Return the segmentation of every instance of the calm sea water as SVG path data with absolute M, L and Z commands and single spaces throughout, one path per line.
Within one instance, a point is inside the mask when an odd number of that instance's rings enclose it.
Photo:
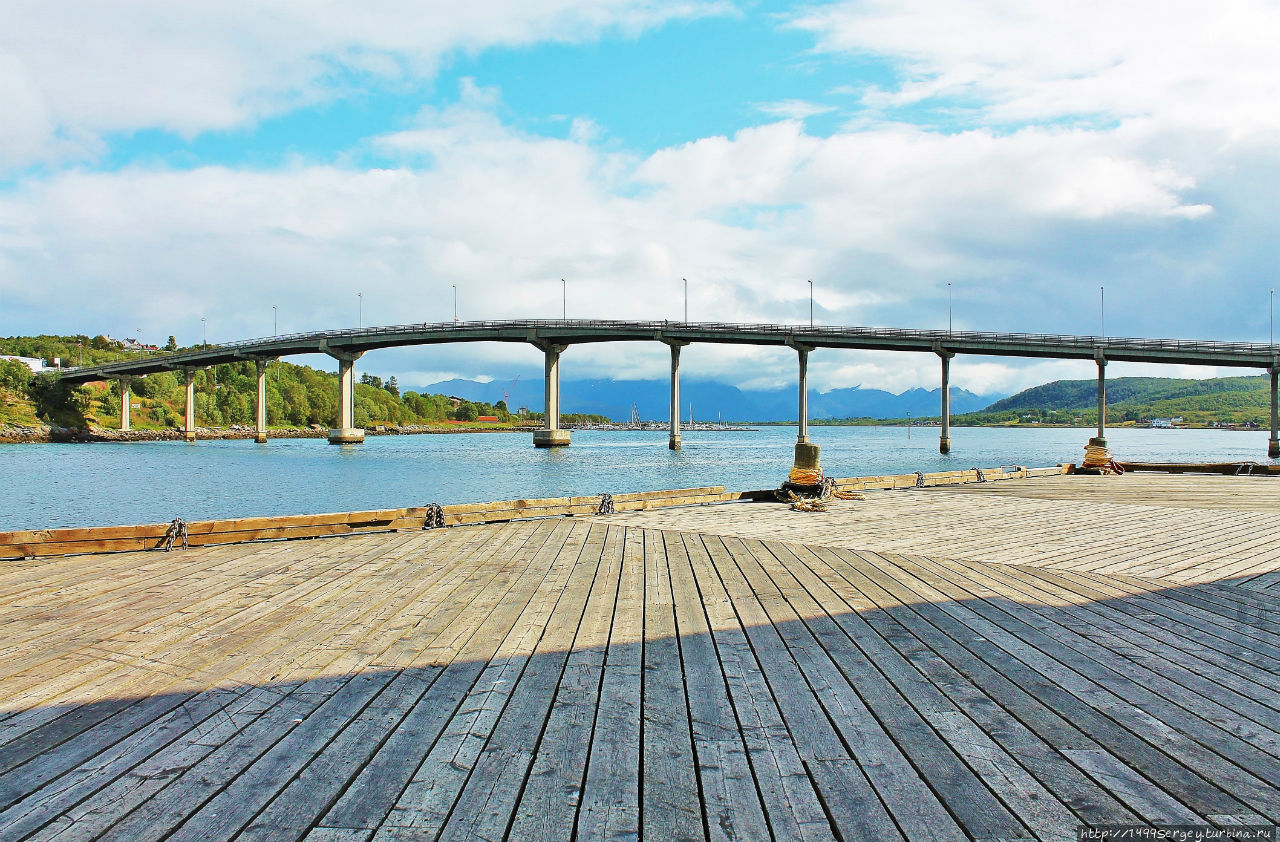
M 198 519 L 358 510 L 479 501 L 719 485 L 735 490 L 777 487 L 790 469 L 795 427 L 768 427 L 749 432 L 684 432 L 684 451 L 668 451 L 665 432 L 574 431 L 572 447 L 553 450 L 534 449 L 529 434 L 467 434 L 370 437 L 364 445 L 336 447 L 321 439 L 279 439 L 262 446 L 248 441 L 0 445 L 0 530 L 161 522 L 177 517 Z M 953 452 L 945 457 L 937 452 L 937 429 L 888 427 L 813 427 L 811 438 L 822 446 L 822 464 L 829 476 L 851 476 L 1018 464 L 1038 466 L 1081 460 L 1090 429 L 953 429 Z M 1115 429 L 1107 434 L 1117 458 L 1144 461 L 1265 461 L 1267 433 L 1200 430 Z

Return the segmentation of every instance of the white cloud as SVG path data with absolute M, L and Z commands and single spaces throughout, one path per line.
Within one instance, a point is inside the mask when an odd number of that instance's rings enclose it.
M 639 160 L 583 135 L 559 140 L 521 134 L 496 119 L 489 95 L 477 90 L 466 105 L 423 112 L 417 126 L 371 141 L 404 157 L 394 170 L 307 166 L 269 173 L 207 166 L 184 172 L 131 168 L 109 174 L 73 170 L 27 180 L 0 196 L 0 288 L 6 300 L 0 331 L 56 330 L 178 336 L 184 342 L 197 340 L 205 314 L 212 342 L 269 334 L 276 303 L 282 332 L 353 326 L 360 291 L 365 325 L 450 320 L 455 283 L 460 318 L 557 317 L 561 306 L 560 277 L 568 279 L 569 317 L 680 319 L 683 309 L 681 277 L 690 278 L 690 319 L 807 322 L 809 278 L 815 281 L 818 320 L 828 323 L 937 327 L 946 323 L 946 280 L 956 280 L 955 328 L 1089 332 L 1096 323 L 1096 273 L 1124 265 L 1132 292 L 1108 286 L 1109 323 L 1147 333 L 1196 335 L 1203 319 L 1217 314 L 1240 330 L 1235 279 L 1226 279 L 1213 298 L 1176 303 L 1178 276 L 1157 260 L 1160 237 L 1184 243 L 1219 214 L 1206 215 L 1179 163 L 1151 160 L 1095 131 L 1030 129 L 1003 135 L 977 131 L 944 137 L 900 125 L 814 137 L 792 120 L 673 147 Z M 381 352 L 364 362 L 377 373 L 452 372 L 507 378 L 539 368 L 539 353 L 528 346 L 485 345 Z M 815 386 L 901 388 L 936 383 L 936 359 L 923 356 L 824 352 L 814 357 Z M 764 386 L 794 380 L 794 355 L 785 349 L 698 348 L 688 350 L 688 374 Z M 662 377 L 666 369 L 666 349 L 608 344 L 567 353 L 566 376 Z M 1013 390 L 1043 375 L 1014 363 L 967 359 L 956 365 L 956 383 L 978 391 Z M 1158 281 L 1168 287 L 1157 308 L 1137 299 L 1137 291 Z
M 999 0 L 849 0 L 810 8 L 794 16 L 789 25 L 817 34 L 820 49 L 882 56 L 900 65 L 905 78 L 901 85 L 868 94 L 871 105 L 903 105 L 947 99 L 976 107 L 985 121 L 1034 122 L 1067 116 L 1097 116 L 1125 120 L 1145 120 L 1224 133 L 1237 138 L 1260 132 L 1271 135 L 1280 128 L 1280 52 L 1275 49 L 1276 32 L 1280 32 L 1280 6 L 1267 0 L 1227 0 L 1208 4 L 1197 0 L 1137 0 L 1121 3 L 1091 0 L 1066 4 Z
M 671 19 L 725 13 L 727 3 L 690 0 L 475 0 L 465 3 L 392 1 L 354 4 L 325 0 L 288 0 L 267 4 L 196 1 L 178 4 L 149 0 L 106 4 L 12 0 L 0 9 L 0 169 L 93 156 L 99 151 L 102 134 L 155 128 L 190 137 L 202 132 L 243 127 L 265 117 L 362 90 L 370 85 L 430 79 L 440 64 L 456 53 L 550 41 L 566 43 L 592 40 L 610 32 L 632 36 Z
M 834 106 L 795 99 L 790 99 L 781 101 L 757 104 L 756 107 L 760 112 L 769 116 L 798 120 L 803 120 L 813 116 L 830 113 L 836 110 Z

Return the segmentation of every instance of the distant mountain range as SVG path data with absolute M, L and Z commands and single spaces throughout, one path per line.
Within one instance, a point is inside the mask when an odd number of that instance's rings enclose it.
M 691 405 L 695 420 L 747 422 L 794 421 L 797 409 L 795 387 L 772 390 L 746 390 L 716 382 L 685 379 L 681 385 L 681 416 L 688 420 Z M 562 380 L 562 412 L 602 414 L 618 421 L 630 420 L 633 403 L 643 420 L 668 420 L 669 414 L 668 380 L 591 380 Z M 854 387 L 810 394 L 810 418 L 893 418 L 937 416 L 940 412 L 940 389 L 928 390 L 917 388 L 896 395 L 887 391 Z M 481 383 L 473 380 L 453 379 L 416 387 L 401 387 L 424 393 L 442 393 L 474 401 L 497 403 L 511 384 L 504 382 Z M 543 385 L 540 379 L 517 382 L 507 404 L 512 411 L 522 406 L 541 412 L 543 405 Z M 981 410 L 1005 395 L 979 395 L 953 387 L 951 395 L 952 414 Z

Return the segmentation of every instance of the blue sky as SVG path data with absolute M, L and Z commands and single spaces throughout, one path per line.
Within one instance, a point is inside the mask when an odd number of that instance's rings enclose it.
M 283 332 L 354 325 L 359 291 L 365 324 L 449 319 L 456 284 L 461 318 L 558 316 L 561 276 L 572 285 L 571 316 L 678 318 L 680 277 L 691 278 L 691 319 L 806 321 L 811 278 L 822 322 L 932 327 L 945 323 L 949 282 L 956 328 L 1091 333 L 1098 323 L 1098 286 L 1106 285 L 1109 333 L 1266 341 L 1279 252 L 1273 230 L 1280 211 L 1280 63 L 1269 36 L 1280 29 L 1276 2 L 1023 5 L 1015 15 L 997 0 L 777 3 L 640 0 L 452 4 L 282 2 L 269 8 L 139 2 L 109 9 L 94 4 L 13 2 L 0 16 L 0 198 L 0 334 L 83 331 L 196 341 L 205 317 L 213 342 L 270 333 L 273 303 Z M 486 348 L 386 351 L 362 364 L 412 385 L 455 376 L 504 378 L 538 368 L 534 349 Z M 817 388 L 933 386 L 935 360 L 904 355 L 827 354 L 811 361 Z M 789 356 L 759 349 L 700 349 L 689 356 L 699 375 L 745 386 L 773 386 L 795 377 Z M 1079 363 L 958 361 L 952 379 L 972 391 L 1009 391 L 1056 377 L 1089 375 Z M 566 366 L 566 376 L 661 377 L 663 350 L 605 346 Z M 1213 371 L 1132 369 L 1184 376 Z
M 338 157 L 372 166 L 388 162 L 361 145 L 364 139 L 409 126 L 420 109 L 457 103 L 464 82 L 501 92 L 500 116 L 510 125 L 531 134 L 568 138 L 575 117 L 592 120 L 609 143 L 640 155 L 707 136 L 732 134 L 770 117 L 770 109 L 795 100 L 831 110 L 806 118 L 811 133 L 830 134 L 842 120 L 858 116 L 857 92 L 869 85 L 888 86 L 895 80 L 892 63 L 872 57 L 816 54 L 812 35 L 780 27 L 788 12 L 780 5 L 744 4 L 742 10 L 677 21 L 639 35 L 614 34 L 580 44 L 541 43 L 451 54 L 434 77 L 409 83 L 343 73 L 334 88 L 346 89 L 339 97 L 224 131 L 207 132 L 190 138 L 157 128 L 119 133 L 110 137 L 110 154 L 98 165 L 117 169 L 134 164 L 188 167 L 203 164 L 261 167 L 279 166 L 297 158 L 329 162 Z M 905 108 L 897 117 L 950 127 L 961 125 L 948 106 L 942 109 Z

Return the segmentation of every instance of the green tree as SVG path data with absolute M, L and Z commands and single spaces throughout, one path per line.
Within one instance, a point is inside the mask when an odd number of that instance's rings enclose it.
M 0 387 L 23 392 L 25 393 L 32 379 L 32 372 L 25 364 L 17 361 L 4 359 L 0 361 Z

